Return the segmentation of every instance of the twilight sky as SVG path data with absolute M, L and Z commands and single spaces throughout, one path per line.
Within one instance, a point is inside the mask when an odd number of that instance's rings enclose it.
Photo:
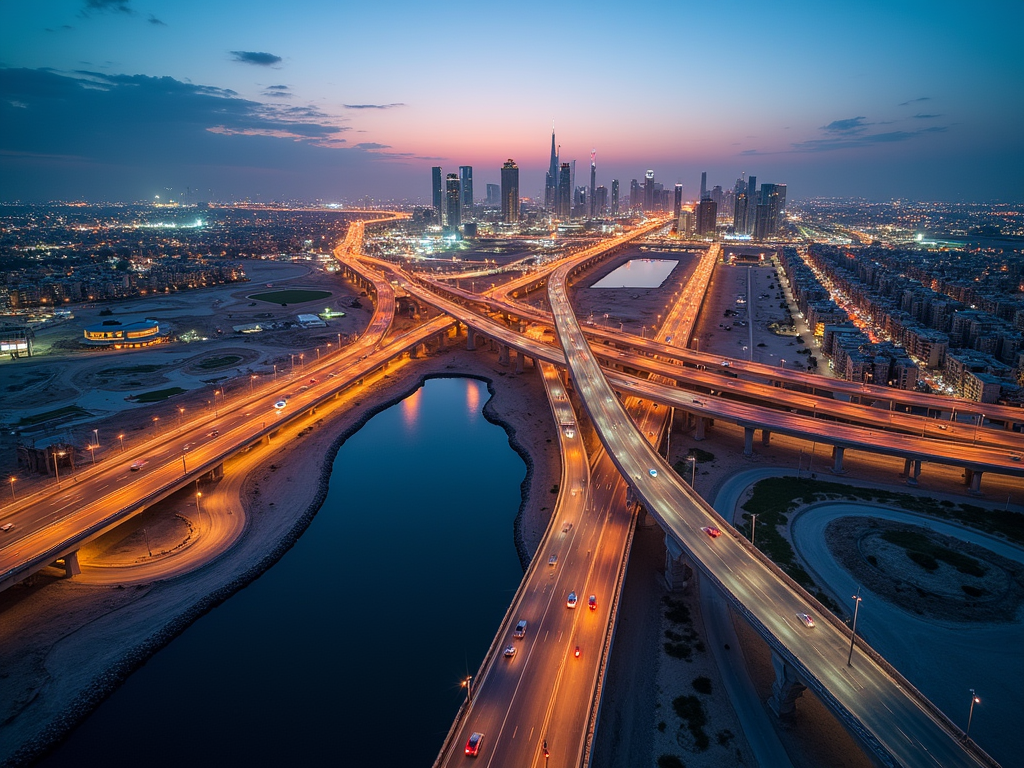
M 1024 2 L 1009 0 L 969 3 L 943 0 L 860 0 L 706 3 L 519 0 L 515 3 L 303 0 L 0 0 L 0 201 L 67 199 L 137 201 L 194 189 L 199 199 L 355 199 L 361 196 L 429 201 L 429 166 L 473 165 L 478 199 L 508 156 L 519 162 L 523 195 L 540 195 L 554 122 L 564 160 L 577 160 L 578 184 L 584 183 L 591 149 L 596 147 L 599 185 L 620 178 L 624 190 L 649 167 L 665 185 L 681 182 L 688 197 L 696 196 L 701 170 L 713 184 L 730 187 L 741 172 L 789 185 L 789 199 L 823 196 L 906 197 L 921 200 L 1024 201 L 1024 45 Z

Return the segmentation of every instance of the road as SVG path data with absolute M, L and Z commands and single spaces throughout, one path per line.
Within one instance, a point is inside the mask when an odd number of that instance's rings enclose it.
M 845 627 L 818 606 L 812 598 L 759 557 L 742 538 L 732 532 L 713 540 L 700 530 L 704 526 L 725 524 L 713 510 L 676 477 L 669 466 L 644 440 L 605 379 L 572 310 L 565 285 L 571 268 L 563 267 L 553 273 L 547 289 L 561 345 L 569 352 L 567 360 L 574 384 L 606 450 L 639 498 L 708 578 L 738 608 L 781 657 L 794 667 L 800 679 L 831 704 L 838 715 L 872 747 L 876 756 L 910 766 L 941 766 L 982 765 L 981 761 L 958 741 L 956 729 L 940 721 L 941 716 L 921 697 L 911 695 L 905 682 L 896 678 L 862 650 L 857 651 L 851 667 L 846 662 L 850 639 Z M 808 629 L 796 616 L 806 611 L 819 617 L 816 629 Z

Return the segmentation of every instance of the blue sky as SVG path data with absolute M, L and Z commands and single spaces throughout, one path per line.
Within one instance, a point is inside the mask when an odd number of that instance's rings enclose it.
M 520 163 L 524 195 L 540 192 L 553 121 L 565 159 L 576 159 L 581 171 L 596 147 L 600 183 L 641 177 L 646 167 L 695 196 L 701 170 L 709 171 L 709 183 L 730 186 L 741 172 L 789 185 L 791 198 L 821 195 L 948 200 L 1022 200 L 1024 97 L 1024 3 L 1007 0 L 978 4 L 919 2 L 644 3 L 637 6 L 596 2 L 444 3 L 237 2 L 233 0 L 49 0 L 44 3 L 0 3 L 0 200 L 92 199 L 135 200 L 187 186 L 218 199 L 261 195 L 261 199 L 428 198 L 430 165 L 473 164 L 480 196 L 508 156 Z

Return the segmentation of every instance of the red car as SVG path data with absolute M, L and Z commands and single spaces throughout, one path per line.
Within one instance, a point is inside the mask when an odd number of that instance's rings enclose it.
M 717 527 L 705 526 L 700 529 L 712 538 L 716 538 L 720 536 L 722 532 Z
M 479 752 L 480 746 L 483 737 L 483 733 L 475 732 L 468 739 L 465 749 L 465 754 L 468 756 L 477 756 Z
M 595 610 L 597 606 L 597 600 L 596 595 L 592 595 L 588 597 L 588 602 L 590 610 Z

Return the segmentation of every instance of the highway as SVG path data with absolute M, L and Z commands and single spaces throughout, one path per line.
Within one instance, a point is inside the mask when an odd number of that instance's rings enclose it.
M 714 540 L 701 531 L 702 525 L 726 526 L 719 516 L 681 481 L 635 427 L 604 376 L 573 313 L 565 287 L 571 265 L 556 270 L 547 287 L 561 345 L 570 352 L 567 361 L 574 384 L 606 450 L 637 495 L 675 541 L 679 543 L 713 585 L 729 599 L 778 654 L 796 669 L 798 676 L 837 712 L 841 719 L 869 745 L 877 758 L 905 766 L 964 766 L 985 764 L 959 741 L 960 733 L 920 695 L 914 695 L 908 683 L 882 667 L 862 646 L 855 652 L 852 667 L 846 663 L 850 637 L 844 626 L 801 589 L 764 560 L 733 531 Z M 815 629 L 807 629 L 796 615 L 807 611 L 819 618 Z

